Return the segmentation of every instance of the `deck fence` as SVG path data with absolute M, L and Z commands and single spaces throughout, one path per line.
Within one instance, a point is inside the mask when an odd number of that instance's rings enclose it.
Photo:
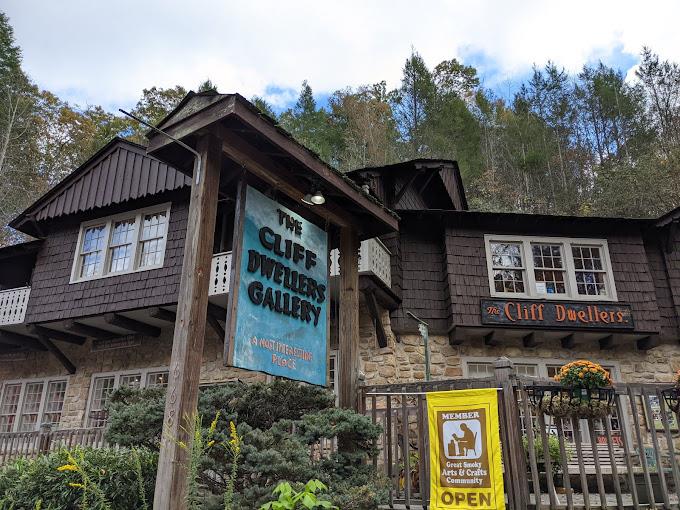
M 53 430 L 45 428 L 40 431 L 5 433 L 0 433 L 0 466 L 21 457 L 30 459 L 63 448 L 71 448 L 77 446 L 83 446 L 97 448 L 106 446 L 103 428 L 88 428 Z
M 391 482 L 388 508 L 427 509 L 429 499 L 429 447 L 426 398 L 428 392 L 478 388 L 498 388 L 500 425 L 506 498 L 509 509 L 544 508 L 636 508 L 678 508 L 678 492 L 680 473 L 678 416 L 668 410 L 660 391 L 669 385 L 649 384 L 616 384 L 612 414 L 603 419 L 552 418 L 534 409 L 527 388 L 548 382 L 517 376 L 508 360 L 498 360 L 496 364 L 496 377 L 481 379 L 465 379 L 396 385 L 365 386 L 360 389 L 361 411 L 384 429 L 377 443 L 379 453 L 372 462 L 387 475 Z M 552 456 L 549 448 L 544 448 L 541 457 L 536 454 L 536 443 L 553 445 Z

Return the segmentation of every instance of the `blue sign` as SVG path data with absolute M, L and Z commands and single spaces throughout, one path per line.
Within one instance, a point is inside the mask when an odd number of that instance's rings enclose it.
M 240 267 L 235 267 L 235 274 L 239 274 L 233 343 L 231 365 L 238 367 L 325 386 L 327 381 L 327 303 L 329 299 L 328 278 L 328 239 L 325 231 L 249 186 L 246 192 Z

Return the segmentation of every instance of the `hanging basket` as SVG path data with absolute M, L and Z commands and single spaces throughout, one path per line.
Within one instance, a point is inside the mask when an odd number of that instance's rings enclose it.
M 661 391 L 663 397 L 665 402 L 672 412 L 677 413 L 680 411 L 680 387 L 674 386 L 675 387 L 668 388 Z
M 533 407 L 550 416 L 563 418 L 567 417 L 580 419 L 597 418 L 602 418 L 611 414 L 613 409 L 615 392 L 613 388 L 572 388 L 560 386 L 536 386 L 526 388 Z

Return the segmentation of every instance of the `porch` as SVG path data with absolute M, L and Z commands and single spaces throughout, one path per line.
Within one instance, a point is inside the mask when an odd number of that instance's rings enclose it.
M 495 377 L 480 379 L 463 379 L 392 385 L 367 386 L 360 389 L 361 411 L 385 430 L 376 444 L 380 453 L 373 459 L 374 466 L 385 473 L 391 482 L 388 509 L 426 509 L 429 505 L 430 476 L 429 447 L 426 398 L 429 392 L 461 389 L 496 388 L 499 392 L 499 412 L 507 504 L 509 508 L 671 508 L 679 508 L 680 469 L 678 417 L 668 409 L 661 395 L 664 384 L 616 384 L 612 414 L 602 419 L 555 418 L 535 412 L 530 399 L 532 385 L 547 383 L 516 375 L 510 364 L 496 363 Z M 536 448 L 536 443 L 550 445 L 545 449 Z

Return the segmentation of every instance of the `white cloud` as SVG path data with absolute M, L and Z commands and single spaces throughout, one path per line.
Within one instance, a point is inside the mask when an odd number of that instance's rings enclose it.
M 537 0 L 422 1 L 418 4 L 407 0 L 326 2 L 322 1 L 254 1 L 246 2 L 166 0 L 95 2 L 88 0 L 63 0 L 55 3 L 36 0 L 4 0 L 2 9 L 9 15 L 24 54 L 26 70 L 42 86 L 81 104 L 103 104 L 110 108 L 133 104 L 144 87 L 181 84 L 190 89 L 208 77 L 224 92 L 237 91 L 246 96 L 263 95 L 278 105 L 288 104 L 304 79 L 308 79 L 315 92 L 329 92 L 341 87 L 387 80 L 390 87 L 398 84 L 404 60 L 414 45 L 431 67 L 443 59 L 474 54 L 484 56 L 484 63 L 498 79 L 507 79 L 527 71 L 533 63 L 542 64 L 549 59 L 574 71 L 587 61 L 616 51 L 636 55 L 643 45 L 649 45 L 663 57 L 680 60 L 680 32 L 677 28 L 680 6 L 678 1 L 649 0 L 643 4 L 634 1 L 574 0 L 569 3 Z

